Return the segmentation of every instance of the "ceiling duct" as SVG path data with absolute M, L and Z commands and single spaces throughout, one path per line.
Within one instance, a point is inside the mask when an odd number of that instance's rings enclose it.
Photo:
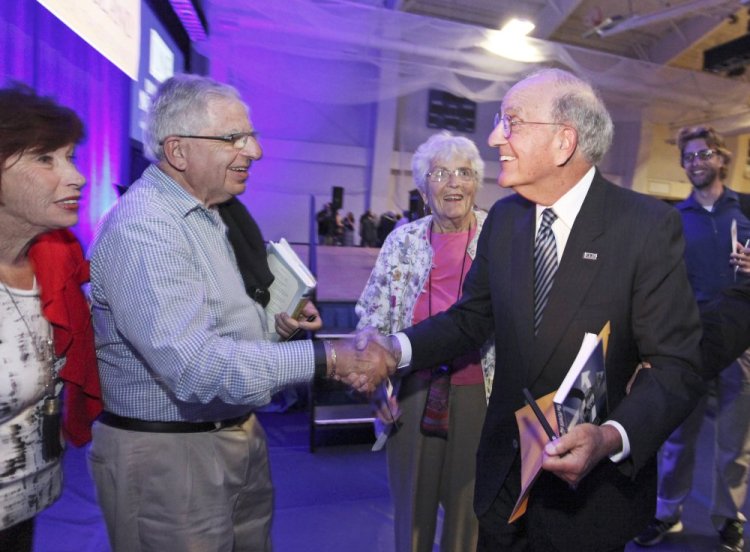
M 615 15 L 606 19 L 599 25 L 588 30 L 583 36 L 588 37 L 596 35 L 604 38 L 663 22 L 692 16 L 710 9 L 725 5 L 736 4 L 736 0 L 695 0 L 672 6 L 668 4 L 665 9 L 644 14 L 636 14 L 626 18 L 622 15 Z M 749 0 L 742 0 L 740 4 L 746 4 Z

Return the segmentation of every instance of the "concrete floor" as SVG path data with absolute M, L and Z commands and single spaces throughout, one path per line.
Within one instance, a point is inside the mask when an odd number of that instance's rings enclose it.
M 383 452 L 370 452 L 371 430 L 326 430 L 318 434 L 318 448 L 314 454 L 309 452 L 308 416 L 306 411 L 260 414 L 268 435 L 272 471 L 277 493 L 273 533 L 275 552 L 389 552 L 393 550 L 392 539 L 393 515 L 386 480 L 385 456 Z M 85 466 L 85 450 L 69 449 L 64 456 L 66 483 L 62 499 L 38 517 L 35 552 L 107 552 L 109 548 L 102 520 L 94 498 L 93 487 Z M 660 545 L 647 549 L 658 552 L 713 552 L 718 541 L 708 516 L 711 488 L 710 468 L 713 433 L 711 420 L 707 419 L 701 434 L 694 489 L 685 507 L 683 519 L 685 529 L 681 534 L 671 535 Z M 627 552 L 640 552 L 646 550 L 630 543 Z

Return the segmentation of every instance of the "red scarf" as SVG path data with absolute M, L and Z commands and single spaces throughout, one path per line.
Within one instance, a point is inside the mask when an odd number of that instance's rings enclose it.
M 66 356 L 66 361 L 60 373 L 64 386 L 63 429 L 68 440 L 78 447 L 91 440 L 91 425 L 102 409 L 101 392 L 97 368 L 90 308 L 81 289 L 81 285 L 89 281 L 89 264 L 76 237 L 68 229 L 50 231 L 40 236 L 31 247 L 29 254 L 40 291 L 43 317 L 52 325 L 56 356 Z

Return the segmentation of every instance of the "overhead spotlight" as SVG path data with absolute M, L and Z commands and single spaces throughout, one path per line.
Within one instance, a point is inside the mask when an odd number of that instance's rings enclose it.
M 486 30 L 486 39 L 481 46 L 496 55 L 516 61 L 527 63 L 540 63 L 544 57 L 538 45 L 526 35 L 534 29 L 535 25 L 529 21 L 514 19 L 509 20 L 500 30 Z
M 524 19 L 512 18 L 502 27 L 501 32 L 516 36 L 526 36 L 535 28 L 535 24 L 528 20 Z

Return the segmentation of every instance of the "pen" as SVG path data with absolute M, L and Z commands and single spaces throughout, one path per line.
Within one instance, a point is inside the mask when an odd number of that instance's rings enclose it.
M 287 341 L 291 340 L 295 337 L 302 331 L 301 327 L 296 328 L 285 341 Z M 317 316 L 313 314 L 313 315 L 308 316 L 306 319 L 307 322 L 312 322 L 316 320 Z
M 523 393 L 527 403 L 531 408 L 544 430 L 551 442 L 557 438 L 557 437 L 549 423 L 533 397 L 527 388 L 523 388 Z

